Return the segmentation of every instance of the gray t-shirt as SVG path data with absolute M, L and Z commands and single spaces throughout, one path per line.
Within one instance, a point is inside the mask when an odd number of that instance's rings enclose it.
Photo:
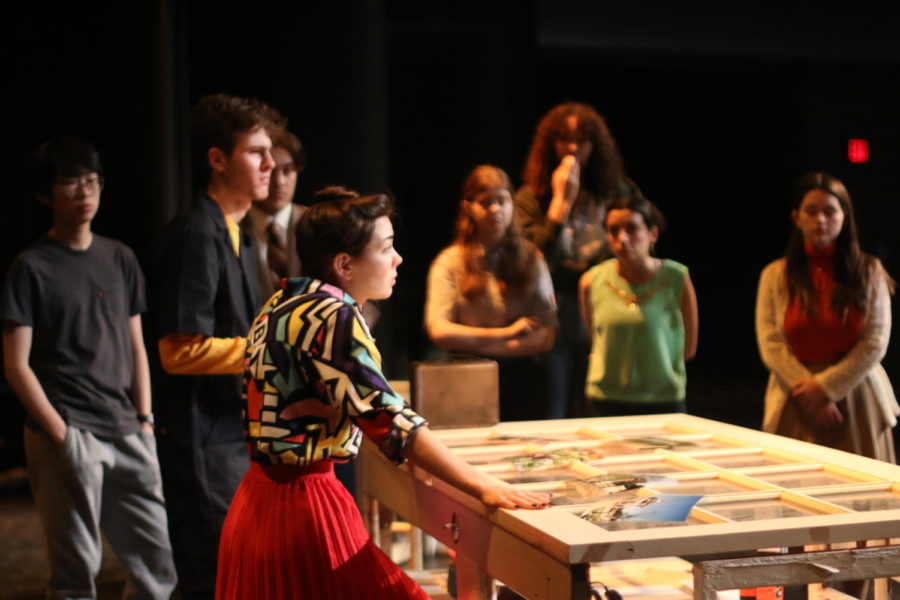
M 50 401 L 67 423 L 104 437 L 116 437 L 135 433 L 139 428 L 131 396 L 133 373 L 133 356 L 129 318 L 145 310 L 143 275 L 132 251 L 120 242 L 94 235 L 91 246 L 83 251 L 71 249 L 46 236 L 22 252 L 10 267 L 0 300 L 0 319 L 33 328 L 30 364 Z

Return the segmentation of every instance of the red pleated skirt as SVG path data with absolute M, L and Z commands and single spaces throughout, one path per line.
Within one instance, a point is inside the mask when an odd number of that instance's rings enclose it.
M 284 465 L 267 466 L 252 462 L 233 499 L 222 532 L 219 551 L 216 600 L 240 600 L 411 599 L 425 600 L 429 598 L 387 555 L 374 545 L 364 527 L 361 516 L 351 496 L 334 475 L 332 461 L 322 461 L 307 467 Z

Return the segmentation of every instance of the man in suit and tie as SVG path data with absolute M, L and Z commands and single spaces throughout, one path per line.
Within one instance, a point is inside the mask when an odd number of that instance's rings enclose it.
M 305 152 L 299 139 L 293 134 L 285 130 L 272 140 L 272 156 L 276 164 L 271 173 L 268 197 L 254 202 L 241 224 L 242 228 L 253 235 L 257 244 L 257 277 L 259 285 L 260 298 L 263 303 L 277 290 L 281 288 L 281 280 L 286 277 L 296 277 L 300 275 L 300 263 L 296 248 L 295 227 L 306 207 L 293 203 L 298 177 L 305 165 Z

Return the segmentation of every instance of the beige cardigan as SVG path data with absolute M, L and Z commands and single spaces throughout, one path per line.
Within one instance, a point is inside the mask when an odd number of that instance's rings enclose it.
M 867 295 L 868 301 L 864 317 L 864 325 L 859 340 L 842 360 L 814 374 L 792 354 L 784 333 L 784 319 L 789 303 L 789 297 L 785 274 L 786 260 L 782 258 L 768 265 L 761 273 L 756 304 L 756 334 L 762 361 L 771 372 L 766 392 L 763 431 L 774 432 L 795 382 L 813 375 L 831 400 L 838 402 L 845 398 L 851 390 L 867 378 L 876 391 L 880 410 L 885 422 L 892 427 L 896 424 L 900 410 L 890 383 L 880 362 L 886 351 L 890 335 L 891 321 L 890 297 L 885 277 L 877 276 L 871 278 Z

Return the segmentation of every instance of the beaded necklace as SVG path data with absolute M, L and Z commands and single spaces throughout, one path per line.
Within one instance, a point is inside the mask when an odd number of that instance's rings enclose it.
M 614 293 L 619 296 L 631 311 L 635 311 L 641 303 L 650 299 L 657 293 L 669 285 L 668 281 L 661 282 L 641 294 L 638 294 L 624 290 L 618 287 L 612 280 L 608 280 L 607 283 Z M 657 274 L 661 265 L 657 269 Z

